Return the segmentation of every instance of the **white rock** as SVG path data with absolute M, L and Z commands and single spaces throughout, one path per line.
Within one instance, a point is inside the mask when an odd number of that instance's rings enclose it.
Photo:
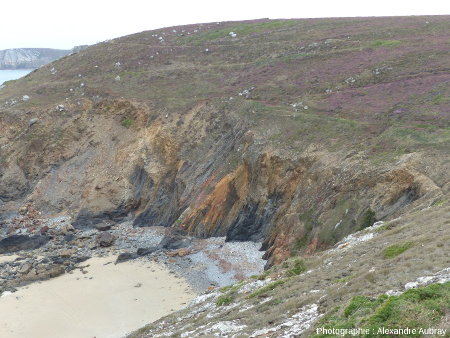
M 34 119 L 30 119 L 29 122 L 29 126 L 31 126 L 38 122 L 39 121 L 38 118 L 32 118 Z
M 22 100 L 23 101 L 27 101 L 31 98 L 27 95 L 23 95 Z
M 382 221 L 377 221 L 379 222 L 375 222 L 371 227 L 371 229 L 375 229 L 380 227 L 385 223 Z
M 296 337 L 300 335 L 305 331 L 310 328 L 313 323 L 322 316 L 318 312 L 318 304 L 310 304 L 312 305 L 307 305 L 301 308 L 299 312 L 294 315 L 275 327 L 269 328 L 265 328 L 257 331 L 253 333 L 250 337 L 256 337 L 267 334 L 273 332 L 277 332 L 277 337 L 282 337 L 287 338 Z
M 2 293 L 0 297 L 1 298 L 11 295 L 13 293 L 10 291 L 6 291 Z
M 204 294 L 197 297 L 191 301 L 190 306 L 192 306 L 203 302 L 214 297 L 218 296 L 218 294 L 217 292 L 213 292 L 213 293 Z
M 418 284 L 417 282 L 410 282 L 406 284 L 405 284 L 404 288 L 407 290 L 413 288 L 417 288 Z
M 402 292 L 397 290 L 390 290 L 386 292 L 386 295 L 391 296 L 397 296 L 401 294 L 402 294 Z
M 433 280 L 433 277 L 431 276 L 427 276 L 423 277 L 416 278 L 418 279 L 416 280 L 418 284 L 425 285 L 429 283 L 429 282 Z

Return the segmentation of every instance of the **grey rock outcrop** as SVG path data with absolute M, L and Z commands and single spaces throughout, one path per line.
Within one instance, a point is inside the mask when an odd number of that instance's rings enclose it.
M 10 253 L 22 250 L 29 250 L 38 248 L 44 245 L 49 241 L 49 237 L 45 236 L 41 236 L 13 235 L 8 237 L 1 240 L 0 243 L 0 254 L 6 253 Z
M 70 53 L 70 50 L 63 50 L 43 48 L 19 48 L 13 49 L 0 50 L 0 69 L 25 69 L 38 68 Z

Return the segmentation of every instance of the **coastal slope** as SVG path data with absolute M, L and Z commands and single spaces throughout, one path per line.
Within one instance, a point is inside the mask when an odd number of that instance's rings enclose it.
M 142 328 L 131 337 L 236 335 L 246 337 L 312 336 L 315 328 L 350 327 L 426 327 L 444 330 L 448 326 L 450 162 L 450 89 L 449 16 L 268 20 L 196 24 L 153 30 L 106 41 L 48 64 L 19 80 L 6 82 L 0 93 L 0 250 L 14 255 L 27 250 L 58 254 L 39 268 L 15 262 L 3 263 L 19 280 L 2 278 L 0 287 L 13 287 L 23 279 L 38 280 L 72 271 L 87 255 L 111 248 L 118 251 L 117 262 L 145 256 L 182 264 L 180 270 L 199 276 L 196 264 L 208 262 L 207 274 L 226 277 L 235 264 L 267 271 L 254 275 L 229 273 L 241 281 L 234 285 L 219 279 L 187 308 Z M 161 240 L 151 244 L 152 232 L 161 228 Z M 264 260 L 253 252 L 261 247 Z M 244 255 L 254 261 L 243 264 Z
M 0 186 L 3 213 L 13 212 L 29 201 L 42 213 L 69 212 L 75 219 L 74 226 L 81 228 L 106 220 L 115 222 L 132 217 L 135 226 L 163 226 L 183 229 L 199 237 L 226 236 L 228 240 L 262 241 L 270 266 L 296 254 L 310 254 L 330 247 L 347 235 L 372 225 L 377 220 L 386 221 L 448 200 L 450 187 L 449 178 L 450 107 L 449 88 L 448 15 L 423 17 L 266 20 L 201 24 L 167 28 L 130 35 L 101 43 L 47 65 L 0 90 L 1 161 Z

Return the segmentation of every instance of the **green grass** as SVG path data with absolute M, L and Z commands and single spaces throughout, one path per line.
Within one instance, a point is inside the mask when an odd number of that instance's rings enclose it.
M 344 309 L 344 314 L 343 312 L 344 317 L 348 318 L 353 315 L 357 313 L 362 314 L 360 313 L 365 313 L 369 310 L 373 309 L 381 304 L 385 297 L 380 297 L 376 299 L 371 299 L 367 297 L 363 296 L 355 296 L 351 301 L 349 305 Z
M 402 42 L 398 40 L 376 40 L 370 44 L 370 47 L 374 48 L 383 47 L 395 47 L 401 44 Z
M 125 119 L 122 121 L 122 125 L 126 128 L 130 128 L 134 122 L 132 119 Z
M 439 207 L 444 205 L 445 204 L 445 200 L 441 199 L 438 200 L 432 203 L 432 206 L 435 207 Z
M 233 32 L 237 34 L 237 38 L 248 35 L 254 33 L 278 29 L 294 25 L 298 25 L 298 21 L 280 20 L 276 20 L 274 21 L 258 23 L 246 23 L 238 24 L 224 28 L 220 29 L 203 32 L 198 33 L 190 36 L 181 37 L 178 41 L 185 43 L 192 43 L 196 44 L 214 40 L 220 38 L 227 38 L 234 39 L 229 36 L 229 32 Z
M 241 281 L 241 282 L 227 286 L 221 288 L 220 291 L 226 293 L 224 292 L 229 292 L 231 293 L 236 291 L 242 286 L 245 284 L 245 281 Z
M 351 280 L 352 278 L 352 276 L 348 276 L 340 278 L 339 278 L 335 280 L 335 283 L 345 283 Z
M 431 101 L 432 103 L 438 105 L 436 104 L 441 104 L 446 103 L 450 101 L 450 97 L 442 94 L 437 94 L 439 95 L 434 96 L 432 100 Z
M 450 310 L 450 282 L 443 284 L 433 284 L 423 288 L 411 289 L 398 296 L 390 296 L 382 295 L 376 298 L 372 298 L 360 295 L 353 297 L 346 307 L 340 311 L 339 308 L 335 308 L 322 318 L 316 325 L 317 328 L 323 327 L 329 329 L 350 329 L 355 328 L 368 329 L 370 333 L 364 337 L 381 337 L 382 335 L 377 332 L 380 327 L 389 328 L 403 328 L 416 329 L 417 333 L 408 336 L 422 336 L 418 330 L 422 328 L 439 327 L 439 324 Z M 338 337 L 335 335 L 327 335 L 317 334 L 312 337 Z
M 294 267 L 291 269 L 287 271 L 287 275 L 290 276 L 294 276 L 299 275 L 305 271 L 306 269 L 306 267 L 304 261 L 300 259 L 296 259 L 294 262 Z
M 291 255 L 296 255 L 301 250 L 305 247 L 306 247 L 309 241 L 308 235 L 306 234 L 304 234 L 304 235 L 296 239 L 291 250 Z
M 271 271 L 267 270 L 265 271 L 259 275 L 250 276 L 252 277 L 251 278 L 259 280 L 264 280 L 269 276 L 270 272 Z
M 388 259 L 393 258 L 401 254 L 407 250 L 414 246 L 414 242 L 410 241 L 400 244 L 395 244 L 388 247 L 383 251 L 383 254 L 384 258 Z
M 372 226 L 376 221 L 375 212 L 369 208 L 363 215 L 361 226 L 362 229 Z
M 279 286 L 284 284 L 287 281 L 285 280 L 280 280 L 273 282 L 255 291 L 248 296 L 248 298 L 254 298 L 260 296 L 261 296 L 272 290 L 273 290 Z
M 233 301 L 233 297 L 230 295 L 222 295 L 218 297 L 216 301 L 216 305 L 219 306 L 229 305 Z

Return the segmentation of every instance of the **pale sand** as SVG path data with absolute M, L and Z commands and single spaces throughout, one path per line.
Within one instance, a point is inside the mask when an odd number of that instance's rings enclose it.
M 116 264 L 103 265 L 115 261 L 115 256 L 106 258 L 93 258 L 80 265 L 91 264 L 86 275 L 79 270 L 41 283 L 32 284 L 13 293 L 0 298 L 0 338 L 89 338 L 120 337 L 180 308 L 196 296 L 183 279 L 175 277 L 164 267 L 151 262 L 133 261 Z
M 12 262 L 13 261 L 20 256 L 16 255 L 0 255 L 0 264 L 8 262 Z

